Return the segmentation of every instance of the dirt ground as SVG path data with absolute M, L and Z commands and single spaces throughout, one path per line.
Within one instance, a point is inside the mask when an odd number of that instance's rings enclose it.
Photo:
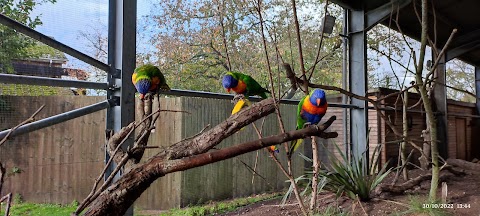
M 386 193 L 382 193 L 375 196 L 375 198 L 368 202 L 353 202 L 349 198 L 341 197 L 336 201 L 334 193 L 322 193 L 318 198 L 319 213 L 324 212 L 328 205 L 333 206 L 337 205 L 344 211 L 352 213 L 359 216 L 369 215 L 373 216 L 396 215 L 409 209 L 408 206 L 412 195 L 427 196 L 429 191 L 430 181 L 425 181 L 411 190 L 407 190 L 405 194 L 401 195 L 393 195 Z M 448 187 L 448 192 L 447 201 L 450 205 L 442 206 L 452 215 L 480 216 L 480 174 L 469 174 L 461 176 L 457 175 L 453 175 L 445 180 Z M 297 215 L 302 215 L 300 210 L 297 205 L 295 199 L 290 199 L 288 205 L 280 206 L 280 199 L 276 199 L 258 203 L 243 207 L 234 212 L 227 213 L 221 215 L 228 216 L 239 215 L 252 216 Z M 411 170 L 408 177 L 413 178 L 425 173 L 424 171 L 416 170 Z M 393 179 L 393 173 L 385 179 L 384 183 L 390 184 Z M 400 178 L 396 184 L 402 183 L 402 178 Z M 409 214 L 412 215 L 422 215 L 420 214 Z

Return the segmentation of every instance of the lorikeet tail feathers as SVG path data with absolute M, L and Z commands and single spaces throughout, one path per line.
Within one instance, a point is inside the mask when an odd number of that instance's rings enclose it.
M 288 156 L 291 157 L 291 156 L 293 153 L 293 152 L 297 150 L 299 146 L 303 143 L 303 139 L 296 139 L 298 140 L 293 140 L 290 145 L 289 154 Z

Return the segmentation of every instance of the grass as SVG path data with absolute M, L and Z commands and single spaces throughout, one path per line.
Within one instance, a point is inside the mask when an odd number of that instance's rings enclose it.
M 181 216 L 192 215 L 190 216 L 199 215 L 209 215 L 217 213 L 222 213 L 236 210 L 238 208 L 250 204 L 280 197 L 280 193 L 274 193 L 272 194 L 268 194 L 253 196 L 255 197 L 240 198 L 228 201 L 216 202 L 204 205 L 194 206 L 181 209 L 172 209 L 159 215 L 176 215 Z M 21 216 L 42 216 L 46 215 L 51 216 L 62 216 L 69 215 L 74 212 L 78 205 L 77 201 L 69 205 L 51 204 L 40 204 L 17 201 L 15 199 L 10 209 L 10 215 Z M 5 205 L 1 205 L 0 215 L 4 215 Z M 141 211 L 137 210 L 134 215 L 141 216 Z
M 69 215 L 74 212 L 77 206 L 74 204 L 67 205 L 51 204 L 45 204 L 23 203 L 19 203 L 17 204 L 13 203 L 10 209 L 10 215 L 21 216 L 42 216 L 46 215 L 53 216 L 62 216 Z M 1 207 L 0 215 L 4 215 L 5 206 L 4 203 Z
M 348 216 L 351 215 L 347 212 L 342 211 L 342 210 L 337 207 L 333 205 L 328 205 L 324 210 L 319 212 L 313 215 L 316 216 Z
M 445 209 L 436 207 L 432 207 L 431 208 L 432 204 L 439 204 L 439 202 L 434 203 L 429 202 L 427 197 L 417 196 L 411 196 L 409 199 L 409 205 L 408 210 L 397 215 L 418 215 L 439 216 L 448 216 L 450 215 Z
M 281 196 L 278 192 L 273 194 L 269 194 L 254 196 L 255 197 L 240 198 L 228 201 L 217 202 L 205 205 L 197 206 L 193 206 L 185 208 L 180 209 L 176 208 L 177 209 L 172 209 L 159 215 L 164 216 L 186 216 L 209 215 L 222 213 L 234 211 L 240 207 L 244 206 L 258 202 L 272 199 L 277 198 Z

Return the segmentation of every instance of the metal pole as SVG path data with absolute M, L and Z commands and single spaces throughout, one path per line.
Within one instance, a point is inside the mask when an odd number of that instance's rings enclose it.
M 447 130 L 448 120 L 447 116 L 448 114 L 446 94 L 447 90 L 445 85 L 435 84 L 434 86 L 433 97 L 435 104 L 437 115 L 436 113 L 437 128 L 437 132 L 438 148 L 440 155 L 444 158 L 448 158 L 448 132 Z M 445 55 L 440 58 L 440 62 L 437 64 L 437 68 L 435 68 L 435 82 L 442 83 L 446 83 L 446 59 Z M 432 53 L 433 60 L 437 57 Z
M 135 89 L 131 81 L 131 76 L 135 68 L 136 60 L 136 26 L 137 4 L 137 0 L 109 0 L 109 34 L 108 63 L 112 66 L 110 76 L 108 76 L 108 82 L 111 87 L 107 93 L 108 98 L 119 98 L 119 105 L 111 108 L 107 110 L 107 130 L 118 132 L 123 127 L 134 121 L 135 117 L 134 109 L 135 105 Z M 133 135 L 124 142 L 122 147 L 125 149 L 129 146 L 133 146 Z M 131 206 L 124 215 L 133 215 L 133 208 Z M 112 169 L 115 165 L 112 165 L 106 173 L 106 177 L 111 173 Z M 106 152 L 106 159 L 108 160 L 109 156 Z M 121 73 L 113 73 L 118 71 Z
M 197 97 L 206 98 L 225 99 L 229 99 L 229 100 L 233 99 L 233 95 L 231 94 L 213 93 L 209 92 L 197 91 L 187 90 L 173 89 L 167 92 L 162 92 L 161 94 L 167 95 L 180 96 Z M 358 109 L 360 107 L 353 105 L 349 104 L 333 103 L 329 103 L 329 107 L 350 108 L 354 109 Z M 299 102 L 299 100 L 283 99 L 281 99 L 280 102 L 282 104 L 290 104 L 297 105 Z M 263 100 L 259 97 L 255 96 L 253 97 L 249 97 L 250 102 L 251 101 L 258 101 Z
M 347 9 L 343 9 L 344 14 L 343 27 L 343 32 L 344 38 L 343 36 L 342 55 L 343 56 L 342 63 L 342 87 L 343 89 L 347 89 L 348 85 L 348 36 L 347 38 L 348 32 L 348 11 Z M 345 109 L 342 114 L 343 118 L 343 141 L 345 144 L 345 154 L 350 157 L 351 141 L 349 138 L 348 121 L 348 111 Z M 348 103 L 348 98 L 346 95 L 342 95 L 342 101 L 343 105 Z
M 0 13 L 0 23 L 13 29 L 28 36 L 45 44 L 54 48 L 70 55 L 89 64 L 105 71 L 109 71 L 110 67 L 104 63 L 87 55 L 64 44 L 50 37 L 28 27 Z
M 34 76 L 29 76 L 9 74 L 0 74 L 0 82 L 3 83 L 24 84 L 33 85 L 50 86 L 67 87 L 71 87 L 91 89 L 103 89 L 105 90 L 109 88 L 107 83 L 92 82 L 77 80 L 67 80 L 55 78 L 38 77 Z
M 94 104 L 81 108 L 73 110 L 60 114 L 43 119 L 24 125 L 19 127 L 10 134 L 10 137 L 16 136 L 30 132 L 47 127 L 60 123 L 76 118 L 95 112 L 105 109 L 112 106 L 114 102 L 113 101 L 105 100 L 105 101 Z M 5 130 L 0 132 L 0 139 L 2 139 L 12 130 Z
M 366 33 L 365 26 L 366 28 L 365 12 L 363 8 L 359 10 L 348 10 L 348 17 L 349 39 L 349 81 L 350 91 L 355 94 L 362 96 L 366 96 L 367 92 L 367 60 Z M 363 157 L 365 160 L 365 168 L 369 166 L 368 163 L 369 159 L 367 138 L 368 120 L 368 107 L 366 101 L 353 98 L 351 100 L 351 104 L 360 107 L 360 109 L 354 109 L 350 110 L 350 128 L 352 143 L 352 147 L 351 151 L 353 155 L 353 160 L 359 160 Z

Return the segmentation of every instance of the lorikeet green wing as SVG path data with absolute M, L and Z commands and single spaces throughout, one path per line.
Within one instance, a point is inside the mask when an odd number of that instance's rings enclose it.
M 307 124 L 316 124 L 320 122 L 320 121 L 327 111 L 328 105 L 324 91 L 320 89 L 314 89 L 310 94 L 302 98 L 298 105 L 297 110 L 297 119 L 296 130 L 301 129 Z M 289 156 L 299 147 L 303 140 L 300 139 L 292 141 L 290 147 Z
M 300 101 L 297 108 L 297 114 L 296 112 L 297 119 L 296 130 L 302 129 L 306 122 L 306 119 L 303 118 L 301 114 L 302 112 L 302 107 L 306 97 L 305 95 Z M 303 141 L 303 139 L 298 139 L 291 142 L 290 147 L 289 153 L 291 154 L 292 153 L 300 146 Z
M 238 94 L 242 94 L 246 96 L 246 97 L 250 96 L 257 95 L 264 99 L 268 98 L 267 97 L 266 93 L 270 93 L 268 90 L 260 86 L 260 84 L 254 79 L 250 76 L 242 73 L 236 72 L 227 72 L 227 73 L 224 77 L 222 82 L 224 87 L 226 88 L 228 92 L 231 90 Z

